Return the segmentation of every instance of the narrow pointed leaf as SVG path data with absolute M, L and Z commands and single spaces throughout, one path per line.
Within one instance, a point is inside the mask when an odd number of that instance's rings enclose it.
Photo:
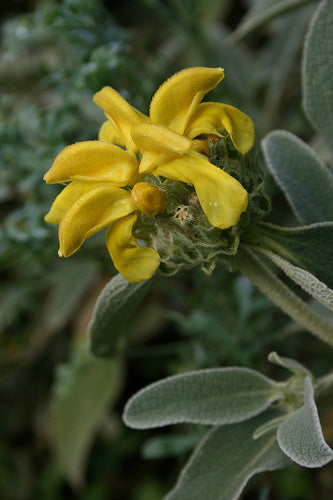
M 263 110 L 267 117 L 266 126 L 267 130 L 271 129 L 271 124 L 276 122 L 276 113 L 280 109 L 281 103 L 281 99 L 284 94 L 285 88 L 290 81 L 290 77 L 294 70 L 295 66 L 298 62 L 306 31 L 307 31 L 310 19 L 316 6 L 315 3 L 311 2 L 292 11 L 285 15 L 270 27 L 270 35 L 259 54 L 261 67 L 264 69 L 264 73 L 268 86 L 266 97 L 266 105 Z
M 243 18 L 241 23 L 232 35 L 232 41 L 237 42 L 253 31 L 257 29 L 267 22 L 280 15 L 297 8 L 310 1 L 311 0 L 260 0 L 255 2 L 253 6 Z
M 257 439 L 267 433 L 278 428 L 285 420 L 288 416 L 286 414 L 281 412 L 282 415 L 274 418 L 266 422 L 255 430 L 253 434 L 253 439 Z
M 312 376 L 311 372 L 302 364 L 295 360 L 290 358 L 284 357 L 279 356 L 276 352 L 270 352 L 268 358 L 270 362 L 280 366 L 288 370 L 297 375 L 299 374 L 304 375 Z
M 297 296 L 280 278 L 278 278 L 256 253 L 255 248 L 259 248 L 260 244 L 257 233 L 255 238 L 252 232 L 250 236 L 247 232 L 246 236 L 251 242 L 251 249 L 244 244 L 240 245 L 238 253 L 234 258 L 234 265 L 246 276 L 272 301 L 295 321 L 323 341 L 333 346 L 333 324 L 317 313 L 304 301 Z
M 332 136 L 333 134 L 333 106 L 332 102 L 333 86 L 333 67 L 332 63 L 333 43 L 333 4 L 331 0 L 326 0 L 321 2 L 315 14 L 305 43 L 305 47 L 303 63 L 303 79 L 304 107 L 311 121 L 325 141 L 333 154 Z
M 266 163 L 275 180 L 282 190 L 295 214 L 302 224 L 310 224 L 318 222 L 333 221 L 333 175 L 327 167 L 321 161 L 309 146 L 289 132 L 277 130 L 268 134 L 262 141 L 262 147 Z
M 128 321 L 153 284 L 153 280 L 145 281 L 138 283 L 129 283 L 119 274 L 112 278 L 102 291 L 96 303 L 92 318 L 89 326 L 90 344 L 90 348 L 93 354 L 97 356 L 112 356 L 120 349 L 125 340 L 125 332 Z
M 223 369 L 210 369 L 173 376 L 152 384 L 140 391 L 129 400 L 124 410 L 124 420 L 127 425 L 134 428 L 149 428 L 184 422 L 214 425 L 241 421 L 249 418 L 261 412 L 279 397 L 276 390 L 275 382 L 255 371 L 243 368 L 225 368 Z
M 263 253 L 269 257 L 277 266 L 285 272 L 287 276 L 300 286 L 309 294 L 329 309 L 333 310 L 333 290 L 329 288 L 323 283 L 310 273 L 299 267 L 292 264 L 278 255 L 264 249 Z
M 324 439 L 314 398 L 314 392 L 311 380 L 308 376 L 305 382 L 304 405 L 299 409 L 290 415 L 279 428 L 277 434 L 279 446 L 286 455 L 298 464 L 302 466 L 311 468 L 320 467 L 330 462 L 333 458 L 333 451 L 327 444 Z
M 333 290 L 333 222 L 324 222 L 301 227 L 289 228 L 285 228 L 265 223 L 258 224 L 244 235 L 244 239 L 255 245 L 257 250 L 265 249 L 271 251 L 287 260 L 292 264 L 305 270 L 314 275 L 317 279 Z
M 175 487 L 164 500 L 238 500 L 245 485 L 252 476 L 263 471 L 280 469 L 288 465 L 289 461 L 279 448 L 277 444 L 275 435 L 271 433 L 265 435 L 254 441 L 252 437 L 254 430 L 272 418 L 271 411 L 268 416 L 264 414 L 242 423 L 217 427 L 208 433 L 199 445 L 183 470 Z

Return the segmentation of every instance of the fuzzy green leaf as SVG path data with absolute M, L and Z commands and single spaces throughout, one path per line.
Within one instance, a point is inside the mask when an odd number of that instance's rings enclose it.
M 313 468 L 322 466 L 333 460 L 333 451 L 327 444 L 324 439 L 314 398 L 314 392 L 311 380 L 308 376 L 305 381 L 304 404 L 302 407 L 290 415 L 282 424 L 279 428 L 277 435 L 279 446 L 286 455 L 298 464 L 305 467 Z
M 268 470 L 274 470 L 285 467 L 290 463 L 286 456 L 282 453 L 277 444 L 275 435 L 268 433 L 256 440 L 252 439 L 253 431 L 272 418 L 274 412 L 269 412 L 242 423 L 217 427 L 208 433 L 199 445 L 184 468 L 175 487 L 164 500 L 237 500 L 249 479 L 257 473 Z
M 321 2 L 315 14 L 305 43 L 305 47 L 303 65 L 303 82 L 304 104 L 305 109 L 311 121 L 327 144 L 333 155 L 332 135 L 333 137 L 333 66 L 332 62 L 333 46 L 333 4 L 331 0 L 326 0 Z
M 77 486 L 82 483 L 84 466 L 94 437 L 109 407 L 117 399 L 122 383 L 122 366 L 118 360 L 103 360 L 96 358 L 81 348 L 70 364 L 60 366 L 58 373 L 53 400 L 52 423 L 52 441 L 55 449 L 58 465 L 68 479 Z
M 145 296 L 153 284 L 153 280 L 144 281 L 139 283 L 130 283 L 119 274 L 112 278 L 102 291 L 96 303 L 92 318 L 89 326 L 90 344 L 90 348 L 93 354 L 103 357 L 112 356 L 121 348 L 125 341 L 124 336 L 126 327 L 129 319 Z
M 234 32 L 232 36 L 232 41 L 237 42 L 255 30 L 276 17 L 299 7 L 307 3 L 312 0 L 259 0 L 254 3 L 253 7 L 249 10 L 242 20 L 241 23 Z
M 287 416 L 285 413 L 281 412 L 281 416 L 278 416 L 266 422 L 262 425 L 261 425 L 254 431 L 253 435 L 253 439 L 257 439 L 267 433 L 278 428 L 285 420 Z
M 300 286 L 310 295 L 329 309 L 333 310 L 333 290 L 329 288 L 323 283 L 310 273 L 299 267 L 292 264 L 278 255 L 264 249 L 263 253 L 268 257 L 281 269 L 285 272 L 288 277 Z
M 325 342 L 333 346 L 333 323 L 329 322 L 322 316 L 316 313 L 307 303 L 302 300 L 280 279 L 272 271 L 255 252 L 255 248 L 259 249 L 262 242 L 257 233 L 253 230 L 245 235 L 251 243 L 252 249 L 242 244 L 239 249 L 238 253 L 234 259 L 234 265 L 244 274 L 269 298 L 279 307 L 294 320 Z M 269 244 L 265 241 L 265 245 Z
M 311 372 L 302 364 L 295 360 L 290 358 L 284 357 L 279 356 L 276 352 L 270 352 L 268 358 L 270 362 L 280 366 L 290 371 L 296 375 L 305 375 L 312 376 Z
M 130 399 L 126 405 L 123 418 L 126 424 L 133 428 L 150 428 L 185 422 L 215 425 L 242 421 L 260 413 L 279 397 L 276 390 L 275 382 L 255 371 L 243 368 L 226 368 L 222 369 L 209 369 L 173 376 L 152 384 L 141 390 Z
M 320 281 L 333 290 L 333 222 L 324 222 L 306 226 L 291 228 L 285 228 L 265 223 L 260 223 L 243 235 L 243 238 L 254 245 L 257 250 L 269 250 L 287 260 L 292 264 L 305 270 L 312 274 Z
M 182 433 L 169 435 L 160 435 L 154 436 L 146 441 L 145 442 L 142 449 L 142 456 L 146 459 L 152 460 L 161 459 L 174 456 L 178 456 L 182 454 L 187 453 L 192 450 L 201 440 L 203 436 L 203 433 L 199 431 L 187 434 Z
M 329 169 L 321 161 L 310 147 L 291 133 L 280 130 L 269 133 L 263 140 L 262 147 L 267 166 L 278 184 L 284 193 L 296 216 L 302 224 L 310 224 L 318 222 L 333 221 L 333 176 Z

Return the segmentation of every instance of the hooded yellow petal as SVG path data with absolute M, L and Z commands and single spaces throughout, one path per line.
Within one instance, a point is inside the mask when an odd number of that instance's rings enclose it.
M 116 127 L 112 124 L 110 120 L 106 120 L 102 125 L 99 131 L 98 137 L 99 141 L 105 142 L 116 145 L 125 147 L 127 145 L 123 136 Z
M 119 186 L 124 186 L 131 183 L 136 176 L 138 171 L 138 164 L 135 156 L 114 145 L 99 141 L 86 141 L 67 146 L 64 150 L 59 153 L 50 169 L 44 177 L 45 181 L 49 184 L 66 182 L 74 180 L 83 181 L 107 181 Z
M 126 216 L 135 210 L 134 204 L 131 199 L 130 193 L 124 189 L 106 184 L 103 184 L 90 190 L 81 196 L 65 213 L 59 225 L 59 241 L 60 243 L 59 256 L 68 257 L 78 250 L 85 240 L 106 226 L 121 218 Z
M 166 127 L 161 125 L 150 123 L 144 123 L 132 128 L 131 135 L 134 141 L 141 153 L 148 152 L 175 155 L 179 156 L 188 153 L 190 150 L 192 145 L 192 141 L 185 137 L 179 134 L 174 132 Z
M 158 268 L 160 263 L 160 258 L 158 252 L 151 248 L 143 247 L 139 246 L 132 234 L 133 227 L 137 219 L 137 215 L 133 214 L 121 219 L 109 226 L 106 236 L 106 243 L 111 257 L 117 270 L 121 273 L 124 278 L 130 282 L 134 283 L 150 279 Z
M 152 98 L 150 109 L 150 117 L 152 121 L 170 128 L 179 134 L 183 134 L 188 122 L 206 93 L 217 85 L 224 78 L 224 71 L 220 68 L 193 67 L 178 72 L 163 83 Z
M 132 151 L 138 151 L 132 140 L 130 133 L 132 127 L 140 123 L 143 115 L 130 105 L 120 94 L 110 87 L 104 87 L 94 95 L 93 101 L 107 113 L 115 126 L 125 140 L 126 148 Z
M 202 208 L 208 219 L 212 225 L 221 229 L 226 229 L 236 224 L 242 212 L 246 210 L 248 202 L 247 192 L 237 180 L 222 170 L 213 165 L 199 153 L 192 152 L 188 158 L 177 159 L 173 160 L 158 168 L 154 171 L 154 175 L 160 175 L 170 179 L 187 183 L 193 184 Z
M 44 219 L 46 222 L 54 224 L 59 224 L 62 218 L 66 212 L 80 197 L 88 192 L 93 189 L 101 185 L 100 183 L 86 183 L 75 181 L 67 185 L 56 198 L 50 210 Z
M 146 152 L 142 154 L 142 157 L 139 166 L 139 174 L 144 174 L 146 173 L 153 172 L 156 167 L 170 161 L 170 155 L 150 152 Z
M 255 134 L 254 125 L 251 119 L 245 114 L 236 108 L 227 104 L 208 102 L 206 103 L 201 103 L 196 111 L 193 115 L 185 131 L 185 135 L 191 139 L 203 134 L 215 134 L 220 136 L 219 131 L 227 130 L 235 147 L 241 154 L 246 154 L 253 146 L 255 139 Z

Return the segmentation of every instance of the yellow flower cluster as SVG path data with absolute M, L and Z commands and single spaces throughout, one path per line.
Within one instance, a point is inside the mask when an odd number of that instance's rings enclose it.
M 203 153 L 205 144 L 197 140 L 199 136 L 213 134 L 219 137 L 226 130 L 238 152 L 246 154 L 254 144 L 254 127 L 250 118 L 236 108 L 222 103 L 201 102 L 205 94 L 216 86 L 224 77 L 223 69 L 194 67 L 183 70 L 169 78 L 157 91 L 151 101 L 149 118 L 134 108 L 118 93 L 110 87 L 105 87 L 94 95 L 94 102 L 104 110 L 107 120 L 101 127 L 98 141 L 86 141 L 66 147 L 57 157 L 45 177 L 47 183 L 69 183 L 55 200 L 45 220 L 59 225 L 60 256 L 68 257 L 78 250 L 85 240 L 103 228 L 107 226 L 106 241 L 107 247 L 117 270 L 130 282 L 137 282 L 151 278 L 159 265 L 160 258 L 155 249 L 139 246 L 132 234 L 133 227 L 141 210 L 148 215 L 155 215 L 164 209 L 165 201 L 162 192 L 140 180 L 148 173 L 193 185 L 204 213 L 212 225 L 221 229 L 226 229 L 236 224 L 242 212 L 246 210 L 248 201 L 247 192 L 237 180 L 210 163 Z

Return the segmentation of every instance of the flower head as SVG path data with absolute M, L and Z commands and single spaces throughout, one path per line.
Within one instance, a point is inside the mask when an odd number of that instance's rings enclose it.
M 249 117 L 234 107 L 222 103 L 201 102 L 205 94 L 216 86 L 225 76 L 221 68 L 196 68 L 185 69 L 170 78 L 157 90 L 151 101 L 149 117 L 142 114 L 128 103 L 120 94 L 110 87 L 105 87 L 94 95 L 94 100 L 105 112 L 107 119 L 99 131 L 99 140 L 80 142 L 67 147 L 58 155 L 45 177 L 47 183 L 69 183 L 54 201 L 50 211 L 45 218 L 47 222 L 59 224 L 59 255 L 67 257 L 77 251 L 85 240 L 107 226 L 106 244 L 116 268 L 129 282 L 136 282 L 150 278 L 159 266 L 160 254 L 153 248 L 138 245 L 133 235 L 133 230 L 140 213 L 152 217 L 162 212 L 166 204 L 166 196 L 161 190 L 147 182 L 146 173 L 194 186 L 201 207 L 211 225 L 224 230 L 236 225 L 242 212 L 246 210 L 248 202 L 247 192 L 236 179 L 209 161 L 209 147 L 204 140 L 207 136 L 220 137 L 227 133 L 238 151 L 242 154 L 247 153 L 254 143 L 254 127 Z M 148 236 L 145 241 L 152 242 Z
M 245 155 L 254 144 L 254 126 L 250 118 L 236 108 L 222 103 L 200 103 L 205 94 L 216 86 L 224 78 L 224 71 L 220 68 L 204 68 L 196 67 L 183 70 L 169 78 L 157 91 L 151 101 L 149 118 L 142 115 L 128 104 L 119 94 L 109 87 L 104 88 L 94 96 L 94 100 L 106 113 L 108 120 L 101 128 L 99 139 L 104 141 L 126 145 L 130 151 L 141 152 L 141 159 L 139 169 L 140 174 L 149 173 L 193 185 L 203 210 L 212 225 L 221 229 L 226 229 L 236 224 L 242 212 L 246 210 L 248 201 L 247 192 L 237 180 L 209 162 L 202 146 L 198 148 L 197 136 L 210 135 L 221 137 L 221 132 L 227 132 L 238 151 Z

